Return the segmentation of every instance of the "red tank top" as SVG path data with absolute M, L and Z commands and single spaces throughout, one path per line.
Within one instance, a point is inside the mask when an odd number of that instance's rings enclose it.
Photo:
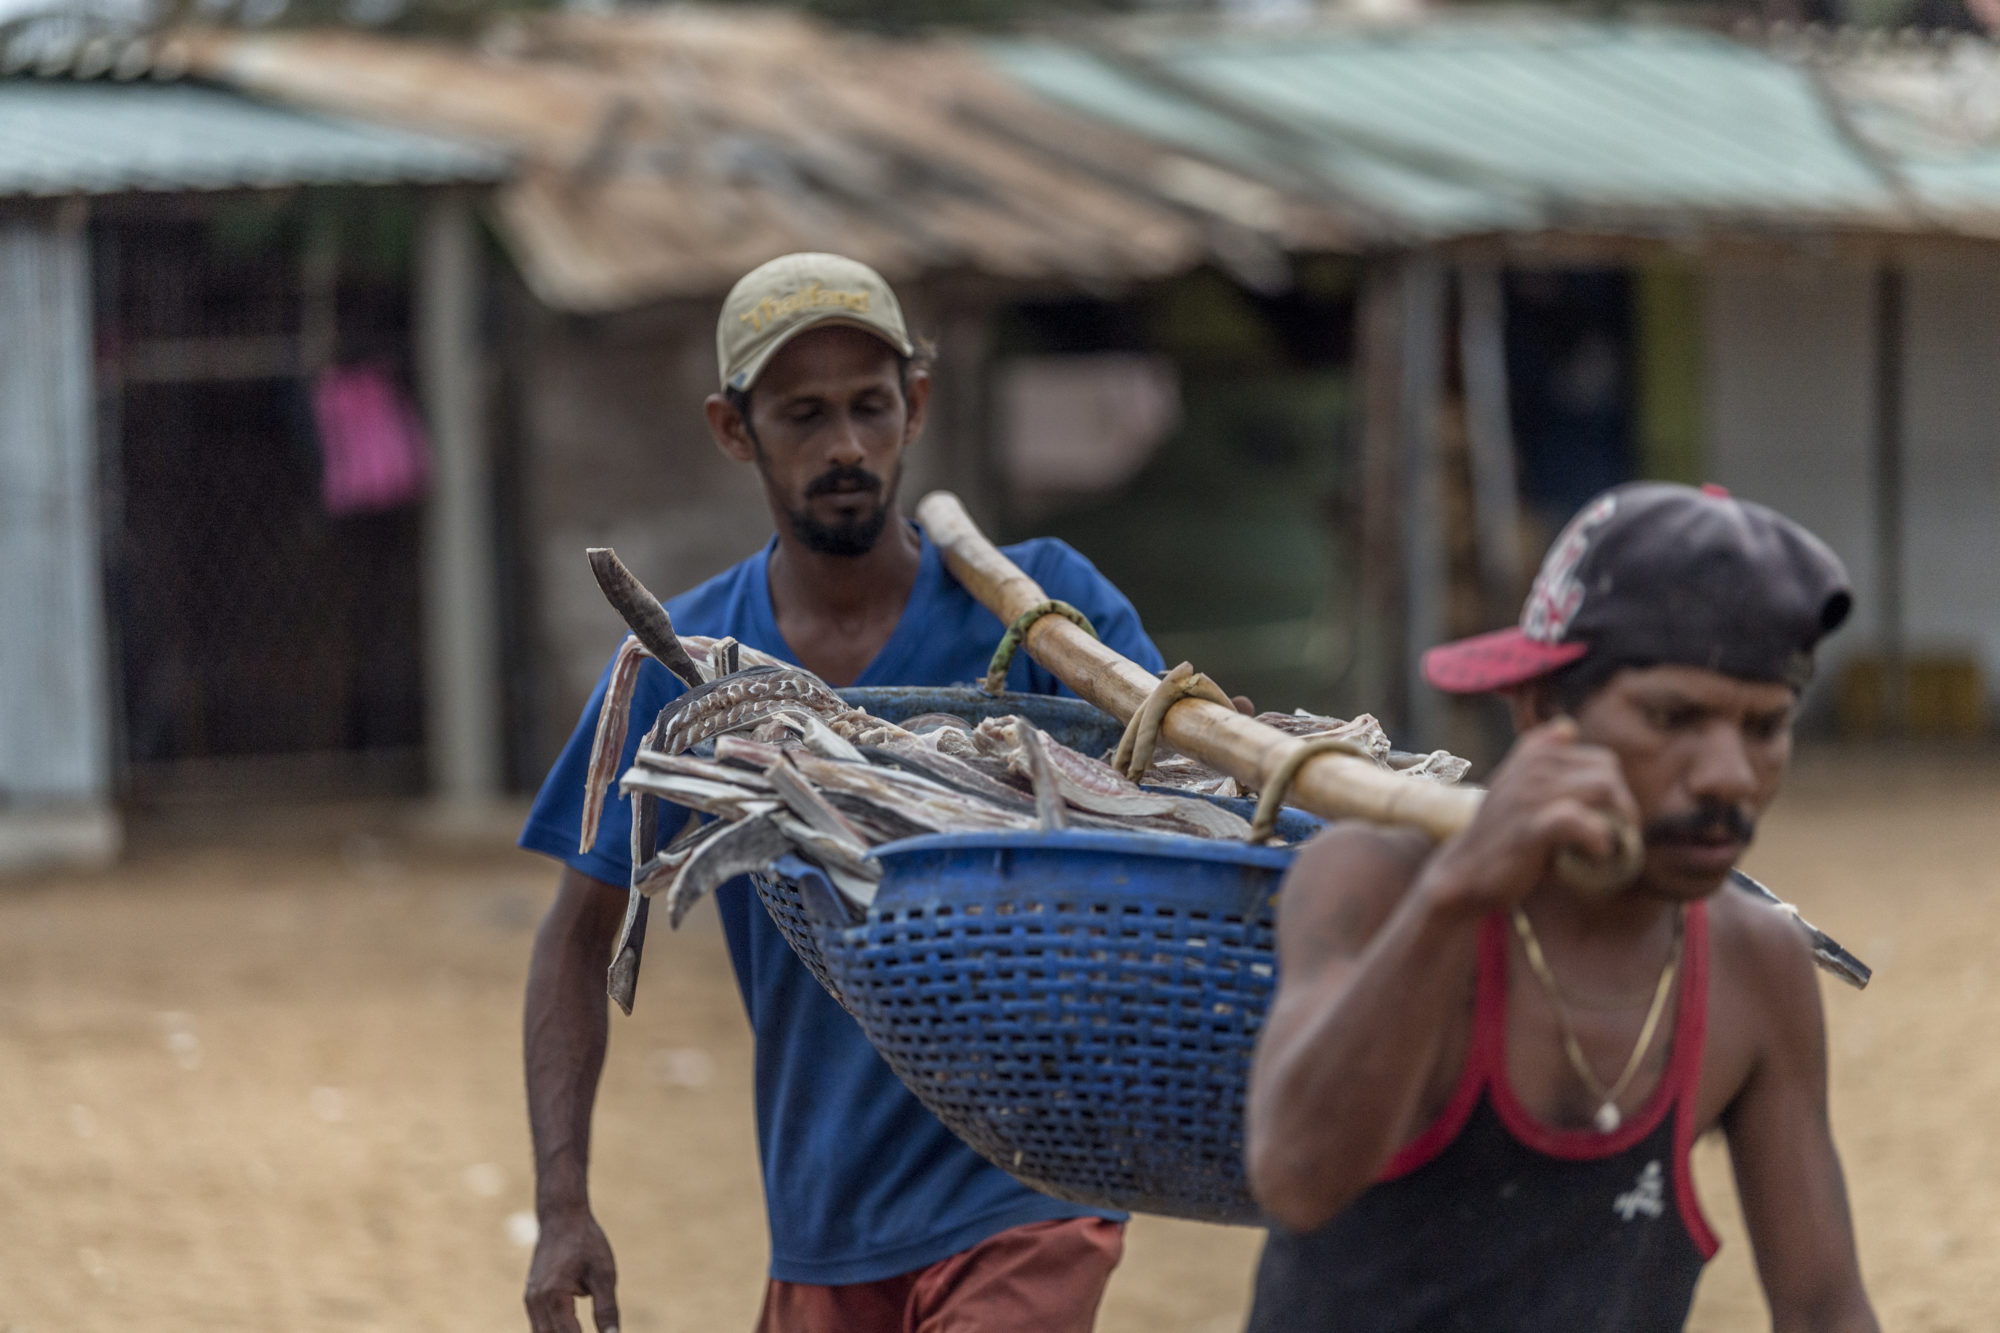
M 1273 1229 L 1259 1267 L 1250 1333 L 1298 1330 L 1416 1330 L 1665 1332 L 1683 1327 L 1700 1269 L 1718 1246 L 1696 1202 L 1689 1160 L 1696 1124 L 1695 1100 L 1706 1030 L 1709 955 L 1705 903 L 1688 907 L 1683 969 L 1668 1068 L 1642 1107 L 1614 1133 L 1552 1127 L 1535 1120 L 1515 1097 L 1506 1073 L 1507 924 L 1496 914 L 1482 926 L 1474 1030 L 1464 1070 L 1446 1107 L 1427 1129 L 1395 1155 L 1377 1183 L 1334 1219 L 1310 1234 Z

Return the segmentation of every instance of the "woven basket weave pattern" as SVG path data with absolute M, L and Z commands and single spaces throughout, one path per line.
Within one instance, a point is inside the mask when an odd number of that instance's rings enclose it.
M 982 1155 L 1037 1189 L 1080 1204 L 1234 1223 L 1259 1221 L 1242 1169 L 1242 1106 L 1251 1052 L 1276 982 L 1271 904 L 1288 852 L 1184 838 L 1073 831 L 1064 833 L 958 835 L 913 839 L 878 849 L 886 871 L 878 899 L 859 921 L 830 909 L 834 896 L 809 866 L 791 859 L 785 873 L 754 877 L 759 897 L 795 951 L 922 1102 Z M 1117 735 L 1109 717 L 1078 713 L 1075 701 L 1014 697 L 989 707 L 1024 713 L 1074 748 L 1098 753 Z M 854 691 L 848 697 L 882 716 L 968 709 L 967 701 L 939 693 Z M 1287 811 L 1278 831 L 1292 841 L 1308 836 L 1316 821 Z
M 1250 1055 L 1274 980 L 1271 919 L 1261 905 L 1277 874 L 1212 865 L 1216 906 L 1198 906 L 1194 894 L 1152 891 L 1140 902 L 1117 871 L 1089 872 L 1072 852 L 1051 848 L 989 863 L 993 876 L 974 878 L 956 864 L 950 888 L 925 900 L 886 902 L 857 927 L 833 932 L 827 962 L 839 993 L 892 1068 L 944 1122 L 982 1154 L 1039 1189 L 1070 1201 L 1223 1221 L 1255 1221 L 1241 1166 L 1242 1100 Z M 1251 911 L 1218 909 L 1226 899 L 1251 900 Z

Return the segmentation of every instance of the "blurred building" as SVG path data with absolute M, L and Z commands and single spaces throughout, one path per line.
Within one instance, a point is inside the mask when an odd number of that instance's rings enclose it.
M 333 496 L 338 441 L 312 423 L 311 387 L 341 367 L 361 367 L 394 397 L 421 367 L 440 464 L 434 510 L 454 487 L 448 455 L 464 444 L 444 380 L 467 372 L 441 344 L 465 335 L 449 297 L 474 238 L 467 202 L 454 191 L 504 174 L 501 155 L 415 133 L 257 104 L 231 92 L 192 86 L 13 79 L 0 81 L 0 404 L 0 864 L 103 859 L 119 846 L 118 800 L 144 795 L 149 775 L 169 767 L 184 775 L 216 761 L 289 754 L 413 755 L 424 729 L 420 649 L 438 655 L 437 568 L 421 569 L 418 508 L 431 446 L 406 432 L 406 476 Z M 372 270 L 352 224 L 389 218 L 425 250 L 387 275 Z
M 1354 218 L 1366 267 L 1356 358 L 1361 410 L 1354 492 L 1356 623 L 1368 634 L 1347 698 L 1402 719 L 1425 745 L 1445 739 L 1442 701 L 1409 674 L 1422 646 L 1506 618 L 1551 527 L 1600 487 L 1638 475 L 1716 481 L 1793 513 L 1833 543 L 1856 577 L 1859 608 L 1853 627 L 1830 645 L 1820 711 L 1837 703 L 1845 725 L 1979 735 L 2000 681 L 2000 591 L 1986 574 L 2000 557 L 2000 406 L 1992 366 L 2000 346 L 2000 54 L 1985 38 L 1753 32 L 1741 37 L 1659 25 L 1463 12 L 1392 24 L 1313 24 L 1233 33 L 1130 26 L 1101 41 L 1022 40 L 990 48 L 999 67 L 1060 104 L 1253 174 L 1275 190 L 1336 202 Z
M 1821 530 L 1855 570 L 1863 612 L 1830 654 L 1847 719 L 1977 731 L 2000 673 L 1994 354 L 2000 351 L 2000 80 L 1985 42 L 1887 45 L 1518 16 L 1328 21 L 1275 8 L 1244 27 L 1181 19 L 1105 24 L 1042 40 L 902 42 L 845 35 L 778 11 L 675 8 L 518 22 L 473 48 L 335 34 L 188 33 L 78 49 L 0 85 L 0 140 L 42 173 L 13 187 L 17 275 L 45 304 L 5 365 L 14 382 L 68 386 L 9 438 L 36 471 L 35 560 L 5 565 L 31 633 L 0 647 L 10 713 L 0 779 L 16 806 L 190 781 L 190 760 L 337 754 L 362 785 L 477 800 L 536 781 L 621 631 L 587 576 L 582 549 L 610 543 L 661 592 L 687 587 L 766 541 L 769 521 L 752 481 L 712 449 L 698 407 L 713 385 L 713 310 L 736 275 L 786 249 L 836 248 L 882 268 L 938 345 L 939 409 L 904 492 L 951 484 L 998 530 L 1066 534 L 1131 590 L 1168 648 L 1270 702 L 1385 713 L 1412 743 L 1466 742 L 1409 668 L 1423 645 L 1508 618 L 1552 525 L 1599 486 L 1637 475 L 1717 480 Z M 354 502 L 343 438 L 384 439 L 401 394 L 422 407 L 431 473 Z M 49 147 L 96 117 L 105 147 L 76 156 Z M 326 166 L 306 148 L 329 133 L 371 147 Z M 456 184 L 483 180 L 487 244 Z

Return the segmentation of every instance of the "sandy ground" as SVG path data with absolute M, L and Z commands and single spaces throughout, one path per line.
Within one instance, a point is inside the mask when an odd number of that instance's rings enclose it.
M 447 852 L 406 835 L 381 813 L 320 811 L 230 838 L 156 837 L 116 873 L 0 884 L 0 1331 L 524 1329 L 518 1303 L 531 1227 L 529 1162 L 518 1070 L 518 1004 L 528 942 L 554 877 L 539 860 L 497 848 Z M 2000 764 L 1918 757 L 1888 762 L 1825 758 L 1806 764 L 1763 836 L 1751 865 L 1879 969 L 1865 995 L 1827 981 L 1836 1129 L 1848 1170 L 1866 1272 L 1886 1328 L 1965 1331 L 2000 1328 L 2000 1041 L 2000 992 L 1992 959 L 2000 928 Z M 617 1021 L 597 1122 L 596 1202 L 621 1258 L 625 1328 L 635 1331 L 747 1329 L 757 1303 L 766 1249 L 750 1122 L 748 1036 L 711 912 L 650 946 L 637 1016 Z M 1139 1218 L 1099 1322 L 1106 1333 L 1240 1328 L 1256 1233 Z M 1705 1205 L 1726 1241 L 1698 1296 L 1696 1330 L 1756 1328 L 1765 1322 L 1721 1152 L 1704 1144 L 1699 1161 Z

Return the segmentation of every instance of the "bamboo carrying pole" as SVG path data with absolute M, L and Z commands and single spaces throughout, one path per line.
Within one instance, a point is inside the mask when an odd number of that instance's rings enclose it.
M 1292 782 L 1285 802 L 1327 819 L 1354 818 L 1418 828 L 1440 841 L 1455 835 L 1468 825 L 1484 796 L 1482 789 L 1447 786 L 1398 776 L 1360 758 L 1323 752 L 1303 762 Z M 1170 707 L 1161 722 L 1160 735 L 1174 748 L 1261 792 L 1304 742 L 1213 702 L 1188 696 Z M 961 584 L 1007 625 L 1047 599 L 1043 590 L 984 537 L 954 494 L 936 490 L 919 502 L 915 514 Z M 1059 615 L 1044 615 L 1028 629 L 1022 642 L 1031 655 L 1088 701 L 1127 723 L 1152 692 L 1157 678 Z M 1617 853 L 1608 860 L 1589 859 L 1569 848 L 1555 856 L 1554 873 L 1577 891 L 1602 892 L 1628 885 L 1640 869 L 1645 847 L 1635 828 L 1616 822 Z M 1870 969 L 1742 871 L 1733 871 L 1737 884 L 1789 911 L 1809 938 L 1817 964 L 1858 988 L 1867 985 Z
M 1478 790 L 1407 779 L 1357 757 L 1325 752 L 1306 761 L 1292 781 L 1286 802 L 1324 818 L 1355 818 L 1419 828 L 1441 841 L 1468 825 L 1484 794 Z M 1245 788 L 1262 791 L 1303 742 L 1214 702 L 1190 697 L 1172 706 L 1162 720 L 1161 735 L 1173 748 L 1232 777 Z M 955 495 L 941 490 L 925 496 L 915 514 L 961 584 L 1007 625 L 1047 598 L 1045 592 L 980 533 Z M 1023 644 L 1029 654 L 1088 701 L 1127 722 L 1157 684 L 1155 676 L 1059 616 L 1043 616 L 1028 629 Z

